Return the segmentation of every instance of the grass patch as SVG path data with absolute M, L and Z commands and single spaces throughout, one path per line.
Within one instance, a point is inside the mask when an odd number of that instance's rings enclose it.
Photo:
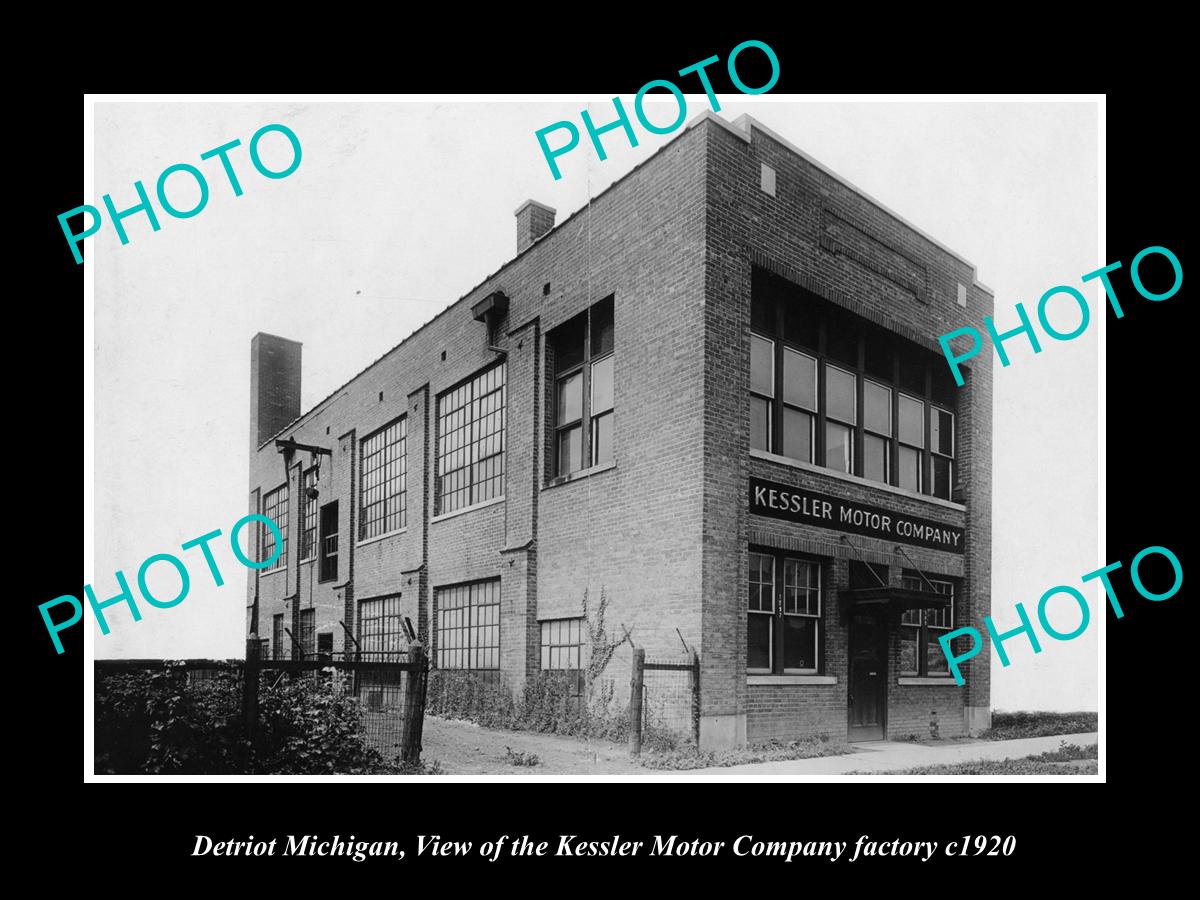
M 1060 763 L 1039 761 L 1032 757 L 1022 759 L 990 760 L 920 767 L 878 773 L 854 772 L 848 774 L 917 775 L 1057 775 L 1063 776 L 1097 774 L 1098 770 L 1098 762 L 1091 760 L 1086 760 L 1075 763 Z
M 1098 745 L 1093 744 L 1084 746 L 1069 744 L 1065 741 L 1061 741 L 1058 749 L 1017 759 L 989 760 L 925 766 L 877 773 L 853 772 L 848 774 L 921 775 L 1069 775 L 1098 774 Z
M 1027 712 L 997 712 L 993 714 L 992 727 L 979 736 L 984 740 L 1005 740 L 1066 734 L 1093 732 L 1098 731 L 1098 712 L 1071 712 Z
M 1061 740 L 1058 749 L 1027 757 L 1027 759 L 1043 762 L 1064 762 L 1082 760 L 1098 760 L 1098 744 L 1093 744 L 1082 746 L 1075 744 L 1068 744 L 1065 740 Z
M 754 747 L 738 748 L 721 751 L 699 751 L 693 744 L 670 751 L 645 753 L 637 759 L 641 765 L 651 769 L 672 770 L 684 770 L 811 758 L 847 754 L 855 749 L 846 744 L 830 741 L 828 735 L 822 735 L 812 738 L 784 743 L 776 741 Z

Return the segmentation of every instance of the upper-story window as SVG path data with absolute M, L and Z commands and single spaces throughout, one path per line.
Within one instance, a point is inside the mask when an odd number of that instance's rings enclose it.
M 953 381 L 938 356 L 756 269 L 752 289 L 750 385 L 750 447 L 948 500 L 954 492 L 955 424 Z
M 500 363 L 439 396 L 437 400 L 437 417 L 438 421 L 436 503 L 435 516 L 503 496 L 504 486 L 506 364 Z
M 262 501 L 262 514 L 275 522 L 282 537 L 279 555 L 265 571 L 272 571 L 287 567 L 288 509 L 289 505 L 287 483 L 264 495 Z M 270 559 L 276 552 L 275 532 L 264 523 L 261 523 L 262 560 Z
M 602 465 L 613 460 L 614 412 L 614 304 L 611 295 L 552 331 L 547 339 L 554 392 L 552 401 L 554 442 L 551 457 L 551 477 L 561 477 L 587 467 Z
M 360 518 L 359 539 L 364 540 L 399 530 L 406 526 L 406 509 L 407 417 L 403 416 L 363 440 L 361 445 Z
M 316 497 L 310 496 L 310 492 L 315 490 L 317 482 L 317 468 L 313 466 L 304 471 L 303 475 L 300 501 L 303 511 L 300 541 L 300 557 L 301 562 L 310 560 L 315 556 L 316 548 L 316 534 L 318 501 Z

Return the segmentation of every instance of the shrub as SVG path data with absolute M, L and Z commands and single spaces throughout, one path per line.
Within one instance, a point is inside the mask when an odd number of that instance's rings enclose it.
M 529 679 L 519 696 L 515 696 L 507 681 L 499 677 L 470 671 L 434 670 L 429 673 L 426 713 L 444 718 L 468 720 L 487 727 L 621 741 L 626 738 L 628 730 L 627 713 L 612 713 L 608 706 L 612 691 L 596 691 L 589 705 L 586 696 L 576 695 L 571 671 L 544 671 Z
M 535 753 L 520 751 L 514 751 L 509 747 L 505 746 L 505 758 L 511 765 L 521 767 L 533 767 L 540 764 L 540 759 Z
M 1003 740 L 1063 734 L 1094 732 L 1098 730 L 1098 714 L 1094 712 L 1070 712 L 1066 713 L 1019 711 L 1017 712 L 994 712 L 992 719 L 992 726 L 982 734 L 981 738 L 988 740 Z
M 190 685 L 185 667 L 168 663 L 160 669 L 108 672 L 97 669 L 94 694 L 96 772 L 102 774 L 149 773 L 202 773 L 225 774 L 242 772 L 247 750 L 236 678 L 233 672 L 219 672 L 214 678 Z
M 273 684 L 266 684 L 265 674 L 259 697 L 259 739 L 255 746 L 252 766 L 255 773 L 270 774 L 369 774 L 394 769 L 385 765 L 382 755 L 368 744 L 362 725 L 362 709 L 356 697 L 343 694 L 325 679 L 317 677 L 282 678 Z
M 1059 747 L 1055 750 L 1029 756 L 1029 760 L 1040 762 L 1061 762 L 1094 759 L 1098 759 L 1098 744 L 1092 744 L 1085 746 L 1074 744 L 1069 744 L 1064 740 L 1060 740 Z
M 245 733 L 242 705 L 242 687 L 234 669 L 192 684 L 183 665 L 168 663 L 158 669 L 106 672 L 98 666 L 95 687 L 95 757 L 97 774 L 309 774 L 438 773 L 421 768 L 392 765 L 366 742 L 359 701 L 342 693 L 331 680 L 318 677 L 281 678 L 263 673 L 259 693 L 259 733 L 252 749 Z

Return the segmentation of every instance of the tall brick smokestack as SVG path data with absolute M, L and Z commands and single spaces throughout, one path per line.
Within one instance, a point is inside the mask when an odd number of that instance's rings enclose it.
M 252 454 L 265 441 L 300 415 L 301 365 L 302 343 L 261 332 L 253 336 L 251 348 L 251 386 L 250 433 Z

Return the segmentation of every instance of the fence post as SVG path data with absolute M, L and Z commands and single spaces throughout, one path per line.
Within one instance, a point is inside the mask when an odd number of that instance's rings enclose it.
M 640 755 L 642 735 L 642 714 L 645 652 L 645 648 L 635 648 L 633 652 L 630 705 L 629 740 L 629 747 L 631 755 L 636 756 Z
M 415 766 L 419 764 L 421 747 L 420 742 L 424 710 L 422 683 L 424 678 L 426 660 L 423 646 L 419 641 L 411 644 L 408 650 L 410 668 L 407 669 L 401 762 Z
M 691 681 L 692 697 L 692 718 L 693 736 L 698 750 L 700 742 L 700 662 L 698 652 L 693 649 L 692 654 Z
M 257 746 L 259 711 L 258 696 L 261 648 L 261 643 L 256 634 L 252 633 L 246 641 L 246 659 L 243 671 L 243 712 L 247 739 L 252 751 Z

